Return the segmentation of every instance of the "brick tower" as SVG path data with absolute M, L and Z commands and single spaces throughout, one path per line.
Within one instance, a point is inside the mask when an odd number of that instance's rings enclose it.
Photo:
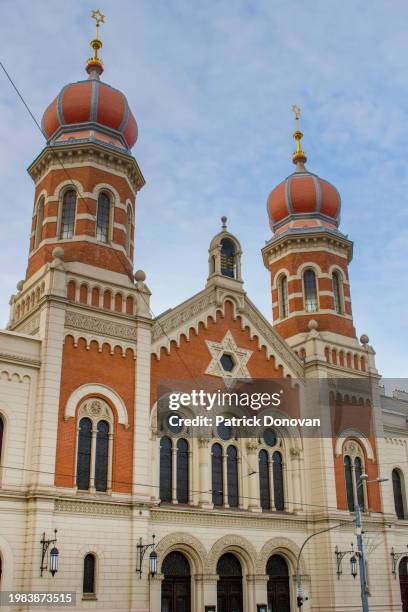
M 365 371 L 366 359 L 361 351 L 365 352 L 368 339 L 362 335 L 362 346 L 358 343 L 353 322 L 348 269 L 353 253 L 353 243 L 339 230 L 341 201 L 338 191 L 332 184 L 307 170 L 305 166 L 307 158 L 301 146 L 302 133 L 299 129 L 299 108 L 295 105 L 296 125 L 294 136 L 297 146 L 292 158 L 296 168 L 294 172 L 272 190 L 268 198 L 267 206 L 271 229 L 274 234 L 262 251 L 264 263 L 271 273 L 273 322 L 275 328 L 304 360 L 308 352 L 336 366 Z M 319 336 L 323 343 L 323 355 L 315 354 L 315 348 L 307 350 L 306 344 L 310 338 L 310 334 Z

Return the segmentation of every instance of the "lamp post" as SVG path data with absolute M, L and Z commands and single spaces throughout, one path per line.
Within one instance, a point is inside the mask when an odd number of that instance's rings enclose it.
M 48 558 L 47 553 L 50 545 L 53 544 L 54 545 L 50 552 L 49 557 L 49 570 L 52 576 L 56 574 L 58 570 L 58 564 L 59 552 L 55 545 L 57 541 L 57 529 L 54 530 L 54 539 L 50 539 L 46 540 L 44 531 L 42 539 L 40 542 L 42 546 L 42 556 L 41 560 L 40 573 L 41 577 L 43 576 L 43 572 L 48 569 Z
M 360 584 L 362 607 L 362 612 L 369 612 L 367 587 L 366 572 L 364 549 L 362 522 L 361 508 L 358 501 L 358 490 L 365 480 L 367 484 L 375 482 L 379 483 L 387 481 L 389 479 L 380 477 L 373 480 L 368 480 L 368 475 L 364 473 L 360 475 L 360 476 L 357 482 L 357 491 L 355 509 L 355 514 L 356 536 L 357 542 L 360 577 Z
M 144 556 L 146 552 L 149 548 L 153 548 L 149 556 L 149 575 L 154 576 L 157 572 L 157 553 L 155 550 L 155 535 L 152 535 L 152 543 L 143 545 L 141 537 L 137 546 L 137 555 L 136 572 L 139 573 L 140 580 L 142 576 L 142 565 Z

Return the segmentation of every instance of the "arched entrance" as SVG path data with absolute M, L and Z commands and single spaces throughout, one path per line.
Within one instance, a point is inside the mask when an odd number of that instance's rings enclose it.
M 233 553 L 226 553 L 219 558 L 217 565 L 217 573 L 219 577 L 217 584 L 217 612 L 243 612 L 242 572 L 241 563 Z
M 270 557 L 266 566 L 266 572 L 269 577 L 267 589 L 268 597 L 268 612 L 290 612 L 290 602 L 289 575 L 288 566 L 286 561 L 280 554 L 275 554 Z
M 408 612 L 408 557 L 403 557 L 399 565 L 399 576 L 401 596 L 402 612 Z
M 165 558 L 162 564 L 161 573 L 165 576 L 162 583 L 161 612 L 191 612 L 191 583 L 190 566 L 186 557 L 180 552 L 175 551 L 168 554 Z

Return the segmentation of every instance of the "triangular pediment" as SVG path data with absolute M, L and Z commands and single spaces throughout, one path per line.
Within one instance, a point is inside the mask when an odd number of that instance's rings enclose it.
M 212 286 L 205 289 L 179 305 L 156 318 L 152 330 L 152 351 L 159 359 L 161 349 L 166 349 L 169 353 L 171 342 L 175 342 L 179 347 L 182 336 L 189 339 L 191 333 L 199 334 L 201 325 L 207 328 L 209 320 L 217 321 L 217 312 L 225 313 L 225 305 L 228 301 L 233 304 L 234 318 L 239 319 L 242 329 L 248 328 L 251 339 L 257 337 L 259 348 L 265 347 L 268 357 L 274 357 L 276 366 L 282 366 L 284 376 L 289 375 L 293 377 L 302 379 L 304 375 L 303 364 L 269 322 L 260 312 L 243 291 L 234 292 L 221 287 Z

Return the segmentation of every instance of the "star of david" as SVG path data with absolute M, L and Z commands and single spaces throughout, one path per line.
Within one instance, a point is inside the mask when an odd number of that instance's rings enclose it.
M 103 15 L 99 9 L 91 11 L 91 17 L 95 20 L 98 27 L 100 25 L 100 23 L 104 23 L 105 16 Z
M 220 376 L 224 378 L 250 378 L 250 374 L 247 367 L 247 363 L 253 351 L 239 347 L 237 345 L 231 332 L 229 330 L 225 335 L 221 342 L 205 340 L 212 358 L 211 362 L 207 368 L 206 373 L 211 375 Z M 227 355 L 232 358 L 233 364 L 231 371 L 226 371 L 221 362 L 223 355 Z

